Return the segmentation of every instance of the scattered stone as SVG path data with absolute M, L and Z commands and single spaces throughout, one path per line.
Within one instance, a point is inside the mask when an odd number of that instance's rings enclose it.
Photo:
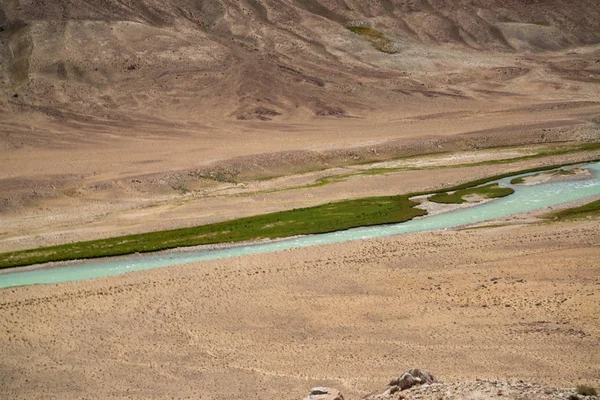
M 316 387 L 311 389 L 310 395 L 304 399 L 306 400 L 344 400 L 343 396 L 339 390 L 325 387 Z

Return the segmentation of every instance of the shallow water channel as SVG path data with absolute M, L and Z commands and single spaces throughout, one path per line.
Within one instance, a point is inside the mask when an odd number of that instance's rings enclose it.
M 213 250 L 196 250 L 134 255 L 71 263 L 57 267 L 23 270 L 0 275 L 0 288 L 37 284 L 48 284 L 75 281 L 117 275 L 133 271 L 145 270 L 200 261 L 220 259 L 310 246 L 315 245 L 389 236 L 408 233 L 452 228 L 534 210 L 600 194 L 600 162 L 583 166 L 592 171 L 594 176 L 591 180 L 552 182 L 539 184 L 531 186 L 511 185 L 510 180 L 517 176 L 502 179 L 497 181 L 503 186 L 514 188 L 515 194 L 480 205 L 443 214 L 423 218 L 397 224 L 357 228 L 344 231 L 306 236 L 273 242 L 239 246 Z

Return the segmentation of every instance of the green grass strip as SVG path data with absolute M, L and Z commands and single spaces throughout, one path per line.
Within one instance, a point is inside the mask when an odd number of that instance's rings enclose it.
M 516 175 L 527 174 L 537 172 L 546 171 L 569 166 L 581 164 L 595 163 L 600 161 L 600 159 L 592 159 L 592 160 L 550 165 L 517 171 L 509 172 L 475 180 L 461 184 L 448 188 L 446 188 L 435 191 L 424 193 L 418 193 L 421 194 L 440 193 L 465 189 L 471 188 L 475 186 L 479 186 L 491 182 Z
M 600 199 L 581 206 L 562 210 L 547 214 L 543 217 L 550 219 L 557 220 L 574 219 L 585 218 L 593 216 L 600 216 Z
M 436 203 L 451 204 L 461 204 L 467 202 L 463 197 L 470 195 L 476 195 L 488 198 L 498 198 L 505 197 L 514 193 L 514 189 L 501 187 L 496 184 L 488 184 L 490 185 L 481 186 L 469 189 L 457 190 L 451 194 L 445 193 L 436 194 L 430 197 L 429 200 Z
M 535 154 L 512 158 L 476 162 L 442 166 L 412 167 L 386 167 L 372 168 L 350 173 L 329 176 L 317 179 L 314 183 L 279 189 L 272 189 L 242 194 L 246 196 L 265 193 L 271 193 L 294 190 L 319 187 L 334 183 L 342 182 L 354 177 L 363 176 L 385 175 L 397 172 L 429 170 L 472 167 L 492 165 L 512 164 L 513 163 L 551 156 L 564 155 L 588 151 L 600 150 L 600 143 L 586 143 L 578 145 L 540 151 Z M 410 157 L 395 159 L 397 160 L 414 158 L 422 156 L 412 156 Z M 442 155 L 448 153 L 433 153 L 427 155 Z M 367 165 L 371 163 L 366 163 L 362 165 Z M 520 182 L 515 184 L 524 183 Z M 517 180 L 522 178 L 516 178 Z
M 427 214 L 424 210 L 412 208 L 419 203 L 410 200 L 405 196 L 386 196 L 336 202 L 314 207 L 291 210 L 261 215 L 190 228 L 186 228 L 125 236 L 8 253 L 0 255 L 0 268 L 6 268 L 53 261 L 61 261 L 75 259 L 86 259 L 129 254 L 137 252 L 150 252 L 178 247 L 264 239 L 270 239 L 301 235 L 331 232 L 355 227 L 403 222 Z

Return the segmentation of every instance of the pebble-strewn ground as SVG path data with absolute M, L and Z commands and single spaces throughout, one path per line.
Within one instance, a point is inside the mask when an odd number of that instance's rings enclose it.
M 391 384 L 382 392 L 362 397 L 362 400 L 497 400 L 598 400 L 596 389 L 588 386 L 581 386 L 574 388 L 560 388 L 539 384 L 525 382 L 521 380 L 513 380 L 509 381 L 476 379 L 449 383 L 434 381 L 428 381 L 421 384 L 415 383 L 413 387 L 404 388 Z M 338 390 L 333 388 L 315 387 L 304 400 L 351 400 Z
M 519 400 L 558 400 L 575 399 L 597 400 L 598 396 L 583 396 L 578 394 L 576 388 L 558 388 L 544 385 L 527 383 L 522 381 L 504 381 L 477 380 L 473 381 L 464 381 L 452 383 L 436 383 L 429 385 L 417 386 L 397 394 L 397 399 L 418 400 L 452 400 L 467 399 L 471 400 L 479 399 L 483 400 L 492 399 Z
M 250 399 L 255 398 L 302 399 L 313 386 L 337 387 L 350 400 L 375 392 L 401 371 L 416 366 L 432 371 L 443 382 L 483 379 L 496 380 L 522 380 L 555 387 L 573 387 L 579 383 L 600 387 L 600 227 L 598 220 L 427 233 L 329 245 L 176 267 L 63 285 L 14 288 L 0 291 L 0 397 L 13 399 L 150 398 Z M 460 390 L 450 384 L 442 390 Z

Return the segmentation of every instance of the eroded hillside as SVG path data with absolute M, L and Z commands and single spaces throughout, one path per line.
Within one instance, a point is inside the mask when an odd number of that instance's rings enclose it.
M 219 1 L 159 0 L 25 1 L 8 0 L 0 14 L 3 77 L 2 110 L 13 115 L 31 114 L 65 124 L 90 124 L 99 131 L 132 123 L 140 127 L 179 127 L 185 123 L 227 118 L 234 120 L 284 120 L 312 116 L 337 116 L 360 115 L 418 96 L 417 101 L 437 96 L 461 99 L 485 96 L 486 90 L 537 93 L 542 85 L 546 89 L 586 90 L 582 82 L 598 83 L 600 68 L 598 53 L 578 52 L 567 57 L 547 52 L 600 43 L 600 4 L 596 1 L 451 1 L 267 0 Z M 540 82 L 537 86 L 523 87 L 533 73 Z M 573 87 L 557 84 L 564 77 Z M 357 34 L 346 28 L 365 27 Z

